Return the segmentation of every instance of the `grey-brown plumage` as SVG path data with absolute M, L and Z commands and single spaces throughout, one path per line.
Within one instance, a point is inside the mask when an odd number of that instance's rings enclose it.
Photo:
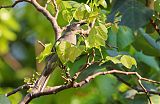
M 54 53 L 47 57 L 47 61 L 45 62 L 47 62 L 45 68 L 42 73 L 40 77 L 36 82 L 36 84 L 35 84 L 37 88 L 34 90 L 42 91 L 43 91 L 43 90 L 45 87 L 47 83 L 47 81 L 49 78 L 49 76 L 48 76 L 56 67 L 59 60 L 58 55 Z M 77 43 L 76 32 L 78 31 L 75 31 L 79 29 L 81 25 L 86 24 L 83 22 L 77 22 L 72 24 L 68 26 L 67 26 L 66 30 L 62 33 L 62 36 L 56 41 L 66 41 L 72 44 L 76 45 Z M 55 49 L 54 47 L 52 51 L 55 51 Z
M 77 41 L 76 34 L 76 30 L 78 30 L 81 24 L 79 23 L 74 23 L 69 26 L 67 26 L 66 30 L 63 32 L 61 37 L 59 37 L 61 38 L 57 40 L 59 41 L 66 41 L 75 45 L 76 45 Z

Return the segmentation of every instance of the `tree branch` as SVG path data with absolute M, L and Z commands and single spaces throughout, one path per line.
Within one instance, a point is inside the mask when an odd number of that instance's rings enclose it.
M 25 84 L 21 86 L 20 86 L 12 91 L 4 95 L 8 97 L 9 96 L 16 93 L 17 92 L 21 90 L 26 89 L 33 88 L 33 85 L 31 84 Z
M 67 85 L 63 85 L 52 87 L 48 87 L 43 90 L 43 92 L 36 92 L 32 94 L 28 95 L 30 100 L 34 98 L 35 98 L 46 95 L 55 94 L 66 89 L 72 88 L 76 88 L 81 87 L 86 84 L 88 83 L 96 77 L 102 75 L 113 74 L 117 74 L 132 75 L 136 75 L 138 79 L 139 80 L 143 80 L 151 83 L 155 83 L 155 82 L 155 81 L 145 78 L 141 77 L 137 72 L 128 72 L 117 70 L 112 70 L 108 71 L 94 73 L 93 75 L 88 76 L 85 80 L 78 82 L 71 83 Z M 143 88 L 139 89 L 141 88 L 136 88 L 132 87 L 129 83 L 125 82 L 124 80 L 119 77 L 116 76 L 118 79 L 119 80 L 123 83 L 130 87 L 131 88 L 137 90 L 139 92 L 145 92 Z M 150 94 L 155 94 L 160 95 L 160 92 L 153 91 L 147 90 L 145 91 Z M 25 103 L 19 103 L 22 104 L 27 104 Z M 156 82 L 158 84 L 160 83 L 160 82 Z
M 32 0 L 28 3 L 32 3 L 30 4 L 34 5 L 34 7 L 46 17 L 51 23 L 55 32 L 55 37 L 57 41 L 61 36 L 62 31 L 58 24 L 56 20 L 57 17 L 52 16 L 50 12 L 49 11 L 44 8 L 46 7 L 43 7 L 39 4 L 38 4 L 36 0 Z
M 56 13 L 55 17 L 51 15 L 51 13 L 47 10 L 46 9 L 46 8 L 41 6 L 36 0 L 16 0 L 12 5 L 0 6 L 0 10 L 2 8 L 11 8 L 15 7 L 18 3 L 23 2 L 27 2 L 31 4 L 40 12 L 49 20 L 52 25 L 53 29 L 55 32 L 55 39 L 58 40 L 61 36 L 62 31 L 58 24 L 56 20 L 57 19 L 58 11 L 57 13 L 58 8 L 56 11 Z M 55 5 L 57 4 L 55 3 L 54 3 Z

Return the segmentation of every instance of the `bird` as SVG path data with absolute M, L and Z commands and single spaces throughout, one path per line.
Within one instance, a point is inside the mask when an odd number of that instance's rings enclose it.
M 46 59 L 46 63 L 45 67 L 38 80 L 36 81 L 35 86 L 35 90 L 42 92 L 46 86 L 46 85 L 48 81 L 47 81 L 49 78 L 50 77 L 49 74 L 52 73 L 57 66 L 60 60 L 59 59 L 57 53 L 56 55 L 56 50 L 54 46 L 52 49 L 52 54 L 47 57 Z M 65 41 L 66 41 L 74 45 L 78 44 L 77 43 L 77 35 L 76 37 L 77 31 L 75 30 L 79 30 L 82 25 L 86 24 L 87 23 L 83 21 L 81 22 L 75 22 L 66 27 L 65 31 L 62 32 L 62 36 L 54 43 Z

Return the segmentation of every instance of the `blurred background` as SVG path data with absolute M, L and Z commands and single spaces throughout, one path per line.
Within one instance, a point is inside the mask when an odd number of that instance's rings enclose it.
M 43 68 L 44 63 L 37 63 L 36 58 L 43 49 L 41 45 L 37 43 L 37 39 L 44 43 L 50 43 L 48 42 L 54 43 L 54 33 L 52 29 L 51 25 L 48 20 L 31 5 L 24 3 L 20 3 L 13 9 L 1 9 L 0 12 L 0 94 L 4 94 L 10 91 L 19 86 L 24 84 L 24 78 L 30 77 L 37 72 L 41 72 Z M 111 75 L 106 76 L 102 76 L 98 77 L 93 81 L 91 83 L 84 86 L 82 88 L 70 89 L 60 92 L 54 95 L 44 96 L 34 100 L 29 104 L 133 104 L 146 104 L 147 100 L 146 96 L 137 95 L 134 100 L 126 99 L 126 91 L 130 89 L 125 85 L 119 82 L 116 78 Z M 53 73 L 59 73 L 52 76 L 49 82 L 50 85 L 57 85 L 62 84 L 62 78 L 60 78 L 60 74 L 61 75 L 59 70 L 57 70 Z M 22 91 L 15 94 L 9 97 L 12 103 L 13 104 L 18 104 L 18 103 L 26 93 L 26 91 Z M 66 25 L 66 21 L 62 17 L 58 24 Z M 9 1 L 4 3 L 11 4 L 11 1 L 8 0 Z M 153 70 L 150 74 L 156 73 Z M 80 1 L 83 2 L 83 0 Z M 1 5 L 1 0 L 0 3 Z M 145 72 L 144 75 L 145 77 Z

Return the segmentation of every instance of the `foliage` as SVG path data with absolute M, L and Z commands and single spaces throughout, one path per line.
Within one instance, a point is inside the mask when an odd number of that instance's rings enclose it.
M 160 41 L 157 40 L 160 36 L 154 27 L 150 22 L 152 18 L 159 29 L 160 27 L 160 21 L 157 15 L 160 11 L 160 0 L 156 0 L 154 3 L 154 10 L 152 10 L 146 6 L 146 0 L 91 0 L 77 0 L 69 1 L 57 0 L 59 12 L 57 20 L 58 24 L 61 28 L 78 21 L 84 20 L 88 23 L 80 27 L 84 30 L 88 30 L 91 22 L 96 21 L 88 34 L 83 36 L 82 34 L 78 33 L 75 35 L 78 37 L 76 46 L 66 41 L 59 42 L 55 41 L 55 34 L 49 21 L 30 4 L 23 4 L 18 5 L 13 9 L 0 9 L 0 84 L 0 94 L 5 94 L 7 89 L 12 89 L 23 84 L 24 78 L 26 83 L 35 82 L 36 79 L 28 78 L 36 72 L 42 72 L 45 59 L 52 54 L 57 54 L 60 60 L 59 66 L 54 71 L 54 75 L 51 76 L 48 85 L 56 85 L 63 84 L 64 80 L 62 79 L 61 74 L 65 74 L 63 70 L 59 70 L 64 65 L 71 75 L 71 77 L 85 64 L 87 59 L 91 63 L 94 61 L 98 63 L 91 65 L 79 76 L 78 81 L 81 81 L 93 73 L 108 70 L 110 66 L 114 69 L 137 72 L 144 77 L 155 80 L 160 81 Z M 97 77 L 87 85 L 83 87 L 75 89 L 70 89 L 60 92 L 55 95 L 45 96 L 33 100 L 30 104 L 53 104 L 51 103 L 60 104 L 104 104 L 108 103 L 121 104 L 139 104 L 150 103 L 144 94 L 131 89 L 123 83 L 116 79 L 115 74 L 111 75 Z M 135 77 L 122 75 L 118 75 L 131 85 L 140 87 Z M 16 104 L 18 101 L 10 97 L 5 97 L 4 95 L 0 95 L 0 104 L 11 104 L 10 103 Z M 142 83 L 147 90 L 159 91 L 159 85 L 142 82 Z M 160 104 L 160 96 L 154 95 L 150 97 L 154 104 Z M 53 4 L 49 3 L 47 8 L 54 16 L 56 11 Z M 1 0 L 0 5 L 8 5 L 14 2 L 10 0 Z M 27 93 L 22 92 L 16 95 L 18 100 Z M 40 40 L 46 44 L 41 47 L 41 45 L 37 44 L 36 40 Z M 46 1 L 38 0 L 41 5 L 45 6 Z M 51 52 L 54 46 L 56 52 Z M 35 64 L 38 60 L 39 64 Z

